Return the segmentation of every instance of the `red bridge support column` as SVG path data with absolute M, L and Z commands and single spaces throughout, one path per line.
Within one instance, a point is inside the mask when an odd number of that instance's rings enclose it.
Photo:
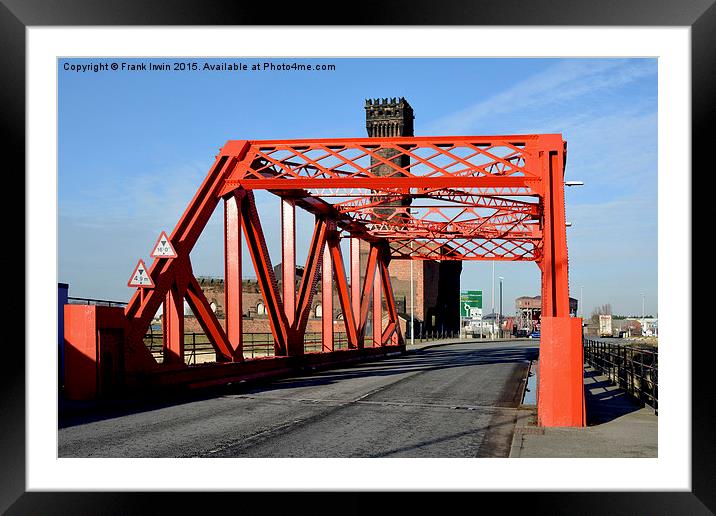
M 543 174 L 544 221 L 542 258 L 540 265 L 542 272 L 542 306 L 538 398 L 538 421 L 541 426 L 581 427 L 585 425 L 581 318 L 570 318 L 569 310 L 568 263 L 564 193 L 564 145 L 559 135 L 555 135 L 540 153 L 540 161 Z
M 542 317 L 541 323 L 539 380 L 538 391 L 538 417 L 540 426 L 559 427 L 579 427 L 585 425 L 584 391 L 583 384 L 582 318 L 566 317 Z

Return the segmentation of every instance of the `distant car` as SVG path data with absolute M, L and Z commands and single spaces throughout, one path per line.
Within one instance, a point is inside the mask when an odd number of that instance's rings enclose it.
M 540 332 L 538 331 L 533 331 L 529 336 L 529 338 L 540 338 Z
M 526 329 L 519 329 L 518 331 L 517 329 L 516 336 L 518 338 L 524 338 L 528 337 L 528 330 Z

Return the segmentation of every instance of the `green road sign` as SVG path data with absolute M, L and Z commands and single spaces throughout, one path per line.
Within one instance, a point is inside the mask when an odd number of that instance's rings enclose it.
M 460 309 L 461 317 L 474 317 L 482 310 L 482 291 L 478 290 L 470 290 L 461 292 L 460 297 Z

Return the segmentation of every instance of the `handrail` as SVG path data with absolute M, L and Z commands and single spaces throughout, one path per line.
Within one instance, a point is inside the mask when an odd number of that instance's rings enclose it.
M 246 358 L 255 358 L 259 356 L 274 356 L 274 339 L 272 333 L 249 332 L 243 334 L 243 351 Z M 188 365 L 196 364 L 198 356 L 214 355 L 215 351 L 212 345 L 204 333 L 193 332 L 184 334 L 185 360 Z M 148 349 L 159 362 L 162 358 L 163 342 L 163 336 L 162 332 L 152 333 L 145 334 L 144 342 Z M 304 347 L 305 352 L 320 352 L 322 348 L 322 336 L 320 332 L 308 332 L 305 334 Z M 334 339 L 334 349 L 348 349 L 346 333 L 337 332 Z
M 622 388 L 633 398 L 644 404 L 652 407 L 658 415 L 658 348 L 616 344 L 605 340 L 583 338 L 585 362 L 608 377 L 610 381 Z
M 88 298 L 72 297 L 67 297 L 68 304 L 83 304 L 87 305 L 110 306 L 120 306 L 122 307 L 127 305 L 127 303 L 123 302 L 108 300 Z M 79 302 L 73 302 L 71 301 L 81 301 Z
M 243 350 L 245 358 L 254 358 L 274 355 L 274 338 L 272 333 L 260 332 L 249 332 L 243 334 Z M 189 365 L 197 364 L 197 357 L 213 355 L 215 350 L 204 333 L 193 332 L 184 334 L 185 356 L 185 362 Z M 162 361 L 163 341 L 163 332 L 152 332 L 145 335 L 145 345 L 158 361 Z M 441 340 L 459 337 L 459 333 L 435 330 L 416 333 L 416 341 L 423 342 L 435 340 Z M 304 352 L 321 352 L 323 348 L 321 332 L 306 332 L 304 342 Z M 334 350 L 348 349 L 348 342 L 346 334 L 337 332 L 334 338 Z M 372 345 L 372 339 L 369 335 L 365 339 L 367 348 Z

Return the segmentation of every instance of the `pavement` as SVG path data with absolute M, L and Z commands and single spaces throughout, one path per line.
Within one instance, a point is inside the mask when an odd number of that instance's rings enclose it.
M 643 407 L 631 400 L 623 390 L 611 384 L 607 378 L 598 374 L 592 367 L 586 367 L 585 372 L 585 385 L 587 424 L 586 428 L 541 428 L 536 426 L 536 409 L 524 407 L 518 417 L 510 453 L 511 458 L 551 458 L 555 457 L 586 458 L 632 458 L 647 457 L 656 458 L 658 454 L 658 417 L 652 408 L 647 406 Z

